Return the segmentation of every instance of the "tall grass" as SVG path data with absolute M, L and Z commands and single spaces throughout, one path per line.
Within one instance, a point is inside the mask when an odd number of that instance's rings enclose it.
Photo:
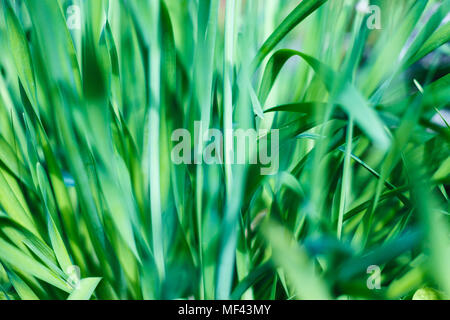
M 450 98 L 449 57 L 449 0 L 370 0 L 376 11 L 363 11 L 364 1 L 340 0 L 0 0 L 0 299 L 397 299 L 450 297 L 450 244 L 449 231 L 450 131 L 447 117 Z M 193 134 L 199 120 L 201 135 L 208 129 L 280 129 L 279 170 L 272 175 L 260 175 L 260 165 L 238 165 L 232 163 L 229 151 L 237 151 L 229 135 L 224 138 L 224 164 L 175 164 L 171 159 L 173 130 L 184 127 Z M 193 156 L 200 157 L 207 144 L 201 139 L 191 141 Z

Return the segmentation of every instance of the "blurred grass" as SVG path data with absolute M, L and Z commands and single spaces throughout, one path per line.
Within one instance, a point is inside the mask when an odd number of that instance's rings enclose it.
M 450 137 L 448 110 L 450 99 L 449 0 L 372 0 L 369 4 L 380 7 L 382 29 L 369 28 L 374 12 L 362 12 L 357 0 L 97 0 L 0 0 L 0 299 L 446 299 L 450 297 L 450 227 L 449 223 Z M 194 135 L 194 121 L 200 121 L 201 129 L 280 129 L 279 171 L 269 176 L 260 175 L 260 165 L 233 165 L 226 153 L 225 164 L 175 165 L 171 160 L 173 129 L 185 128 Z M 376 264 L 381 269 L 381 288 L 370 290 L 368 267 Z M 193 155 L 200 156 L 206 145 L 201 141 L 191 141 Z M 72 18 L 79 7 L 80 29 L 73 29 L 67 22 Z M 225 136 L 225 151 L 234 146 Z

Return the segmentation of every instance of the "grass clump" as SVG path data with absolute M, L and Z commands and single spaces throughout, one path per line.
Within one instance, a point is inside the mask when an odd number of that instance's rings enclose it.
M 0 299 L 378 299 L 445 298 L 450 296 L 449 182 L 450 178 L 448 110 L 450 93 L 448 0 L 368 0 L 225 0 L 95 0 L 1 0 L 0 18 Z M 225 152 L 223 164 L 175 164 L 171 156 L 174 130 L 184 128 L 193 135 L 199 122 L 201 135 L 206 129 L 279 129 L 278 171 L 262 176 L 259 164 L 234 164 Z M 200 156 L 208 144 L 200 139 L 191 141 L 192 156 Z M 224 150 L 238 151 L 229 136 L 224 136 Z

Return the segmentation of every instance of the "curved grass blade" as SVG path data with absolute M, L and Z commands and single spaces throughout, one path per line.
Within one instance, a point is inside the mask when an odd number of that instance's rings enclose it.
M 424 57 L 450 41 L 450 22 L 447 23 L 434 32 L 423 45 L 417 53 L 408 60 L 407 65 L 410 65 Z
M 289 32 L 310 15 L 325 3 L 329 0 L 303 0 L 283 21 L 275 30 L 269 37 L 261 47 L 258 52 L 252 63 L 252 70 L 255 70 L 261 63 L 264 59 L 275 47 Z
M 332 96 L 332 103 L 339 104 L 354 119 L 356 124 L 366 133 L 381 150 L 387 150 L 390 144 L 390 140 L 385 130 L 383 123 L 374 110 L 370 108 L 367 101 L 357 89 L 349 82 L 345 79 L 341 79 L 338 74 L 329 67 L 313 57 L 295 50 L 283 49 L 274 53 L 266 67 L 260 88 L 260 100 L 265 101 L 283 65 L 293 56 L 299 56 L 309 64 L 320 78 Z

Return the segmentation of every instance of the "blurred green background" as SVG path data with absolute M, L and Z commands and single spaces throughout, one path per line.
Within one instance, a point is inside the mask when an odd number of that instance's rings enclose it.
M 450 99 L 450 0 L 222 0 L 0 0 L 0 299 L 448 299 L 450 295 L 450 226 L 449 209 L 450 153 L 449 105 Z M 279 129 L 279 169 L 271 175 L 260 175 L 261 165 L 207 164 L 176 165 L 171 159 L 173 131 L 181 127 L 193 133 L 195 120 L 205 129 Z M 206 142 L 191 140 L 192 155 L 201 154 Z

